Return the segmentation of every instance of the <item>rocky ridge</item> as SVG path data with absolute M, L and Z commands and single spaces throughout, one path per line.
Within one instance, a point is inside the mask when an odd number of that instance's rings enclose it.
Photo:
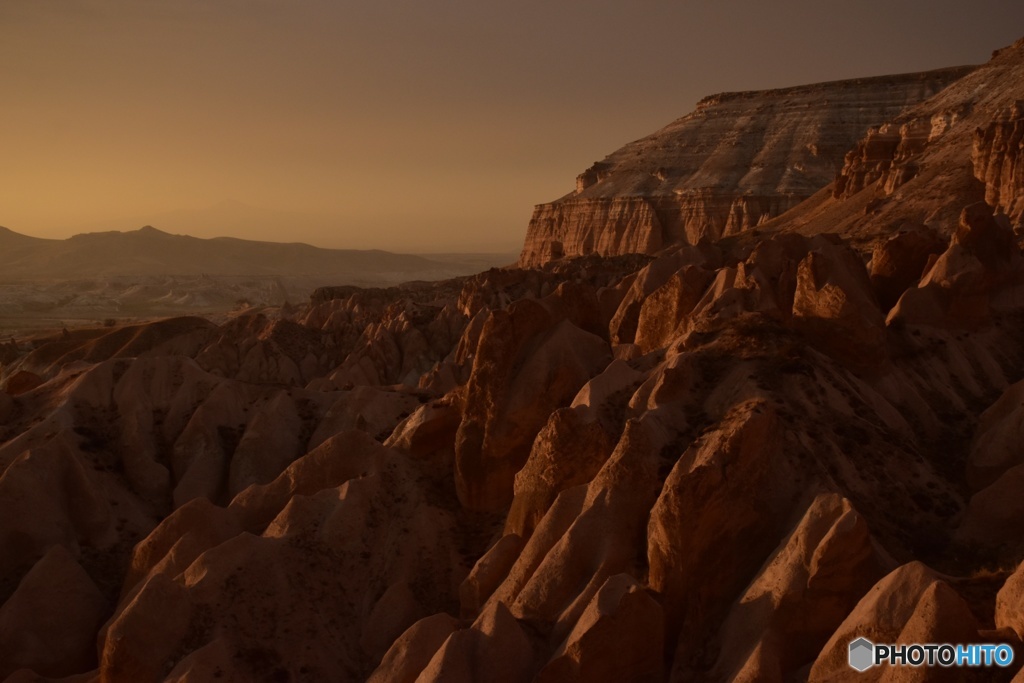
M 1019 102 L 1024 101 L 1024 85 L 1018 75 L 1024 66 L 1024 40 L 996 52 L 990 61 L 934 96 L 908 109 L 891 121 L 873 128 L 847 155 L 836 182 L 778 220 L 770 222 L 764 229 L 798 230 L 808 235 L 834 231 L 866 242 L 885 238 L 902 225 L 925 225 L 946 237 L 956 231 L 963 204 L 984 200 L 1007 216 L 1017 231 L 1022 227 L 1020 152 L 1021 123 Z
M 831 182 L 843 164 L 844 155 L 868 129 L 892 119 L 909 106 L 928 98 L 971 71 L 972 66 L 921 73 L 842 81 L 766 91 L 726 93 L 704 98 L 693 112 L 653 134 L 629 144 L 590 167 L 577 178 L 576 191 L 556 201 L 535 207 L 519 264 L 533 266 L 554 259 L 593 254 L 652 253 L 674 243 L 713 239 L 750 229 L 792 208 Z
M 199 317 L 76 332 L 0 348 L 0 681 L 252 681 L 825 681 L 871 679 L 1023 680 L 1018 670 L 876 669 L 856 676 L 846 664 L 847 643 L 861 635 L 877 642 L 1006 642 L 1024 648 L 1024 534 L 1020 528 L 1024 381 L 1024 259 L 1013 226 L 1016 167 L 999 161 L 987 204 L 975 159 L 1009 157 L 1014 117 L 1003 115 L 955 158 L 974 184 L 935 205 L 943 211 L 960 203 L 951 229 L 905 223 L 869 242 L 850 235 L 779 230 L 664 249 L 658 255 L 590 256 L 440 282 L 383 289 L 323 288 L 298 309 L 245 315 L 219 326 Z M 934 157 L 898 189 L 909 204 L 924 206 Z M 846 199 L 825 191 L 835 212 L 884 187 L 879 177 Z

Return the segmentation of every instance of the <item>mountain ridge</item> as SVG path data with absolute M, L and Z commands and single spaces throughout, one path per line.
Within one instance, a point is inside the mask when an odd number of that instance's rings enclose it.
M 990 184 L 999 180 L 985 175 L 1007 165 L 1009 183 L 1015 168 L 1018 175 L 1022 166 L 1012 148 L 1019 146 L 1019 140 L 1002 139 L 1003 148 L 986 162 L 986 168 L 975 168 L 987 128 L 1012 115 L 1012 110 L 1024 97 L 1024 82 L 1017 76 L 1024 67 L 1024 39 L 994 52 L 992 59 L 931 98 L 914 105 L 896 117 L 873 128 L 848 153 L 837 179 L 817 194 L 813 200 L 771 221 L 764 228 L 775 230 L 796 230 L 806 234 L 836 232 L 867 240 L 883 235 L 902 223 L 925 224 L 947 236 L 956 230 L 963 204 L 992 198 Z M 1021 225 L 1023 208 L 1010 209 L 1009 219 L 1017 225 Z M 1014 188 L 1006 187 L 1007 196 L 1013 203 Z M 1016 197 L 1022 196 L 1018 177 Z
M 242 311 L 218 323 L 199 317 L 66 330 L 0 345 L 0 679 L 103 681 L 304 680 L 538 683 L 929 680 L 1022 681 L 1022 668 L 850 668 L 851 643 L 1002 644 L 1020 650 L 1024 628 L 1024 252 L 1014 226 L 1023 195 L 1024 107 L 1005 105 L 1024 84 L 1024 39 L 945 93 L 955 117 L 931 100 L 904 119 L 871 127 L 840 160 L 844 180 L 829 184 L 788 214 L 730 235 L 661 245 L 657 254 L 581 255 L 436 282 L 389 288 L 323 287 L 304 304 Z M 661 220 L 657 204 L 607 201 L 626 223 L 640 206 L 648 227 Z M 938 210 L 930 225 L 913 216 Z
M 907 108 L 935 94 L 978 67 L 969 66 L 803 85 L 780 89 L 723 93 L 703 98 L 692 112 L 606 156 L 578 176 L 575 191 L 535 208 L 520 259 L 521 266 L 538 265 L 550 260 L 588 254 L 652 253 L 677 242 L 695 243 L 748 230 L 795 207 L 832 181 L 843 164 L 845 154 L 874 125 L 880 125 Z
M 417 255 L 401 254 L 380 250 L 326 249 L 300 242 L 283 243 L 226 237 L 202 238 L 165 232 L 150 225 L 136 230 L 80 233 L 63 240 L 35 238 L 5 228 L 0 234 L 0 244 L 7 247 L 0 254 L 0 277 L 5 281 L 56 280 L 141 275 L 185 275 L 210 274 L 240 276 L 245 275 L 328 275 L 333 273 L 343 279 L 346 273 L 406 272 L 415 277 L 430 277 L 432 273 L 451 273 L 451 265 Z

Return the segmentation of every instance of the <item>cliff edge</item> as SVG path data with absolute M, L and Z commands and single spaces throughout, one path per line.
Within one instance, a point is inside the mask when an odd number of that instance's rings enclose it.
M 907 108 L 931 97 L 972 71 L 975 67 L 957 67 L 928 72 L 838 81 L 773 90 L 716 94 L 702 100 L 692 112 L 651 135 L 624 146 L 578 176 L 575 191 L 555 201 L 535 207 L 520 260 L 521 267 L 533 266 L 561 258 L 595 254 L 653 253 L 669 244 L 714 239 L 749 229 L 792 208 L 831 182 L 843 166 L 845 154 L 873 127 L 892 119 Z

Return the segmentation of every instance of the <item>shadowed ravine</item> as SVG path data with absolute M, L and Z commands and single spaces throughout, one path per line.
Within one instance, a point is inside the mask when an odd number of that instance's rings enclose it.
M 0 348 L 0 681 L 132 682 L 229 680 L 402 682 L 1024 680 L 1018 669 L 873 669 L 858 675 L 847 664 L 848 644 L 860 635 L 878 643 L 1010 643 L 1024 656 L 1024 452 L 1024 260 L 1020 246 L 1024 206 L 1024 40 L 975 69 L 942 72 L 943 84 L 871 122 L 797 206 L 722 230 L 664 232 L 654 241 L 620 240 L 621 222 L 588 222 L 576 215 L 533 224 L 520 267 L 391 288 L 323 287 L 304 304 L 239 315 L 221 325 L 199 316 L 76 331 Z M 580 190 L 626 206 L 658 199 L 597 169 Z M 784 166 L 795 153 L 780 136 L 764 153 Z

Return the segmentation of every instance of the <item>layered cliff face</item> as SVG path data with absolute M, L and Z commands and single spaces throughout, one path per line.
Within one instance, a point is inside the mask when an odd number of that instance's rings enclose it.
M 625 146 L 578 176 L 576 191 L 556 201 L 536 206 L 520 260 L 521 266 L 535 265 L 559 258 L 590 254 L 653 253 L 667 244 L 717 238 L 751 228 L 790 209 L 833 180 L 842 165 L 845 153 L 870 127 L 890 120 L 905 108 L 931 96 L 970 71 L 968 67 L 923 73 L 835 82 L 768 91 L 719 94 L 700 101 L 695 111 L 652 135 Z
M 976 177 L 985 183 L 985 201 L 1007 214 L 1016 224 L 1021 225 L 1024 218 L 1024 101 L 1017 101 L 995 120 L 983 128 L 976 128 L 972 158 Z
M 946 237 L 956 231 L 963 204 L 982 200 L 1009 216 L 1012 225 L 1022 225 L 1022 197 L 1021 143 L 1022 129 L 1020 101 L 1024 101 L 1024 84 L 1019 75 L 1024 68 L 1024 40 L 994 53 L 993 59 L 929 99 L 907 109 L 893 120 L 871 129 L 847 154 L 839 176 L 831 187 L 769 225 L 765 229 L 798 230 L 805 233 L 836 232 L 866 241 L 885 240 L 894 225 L 924 225 Z
M 847 665 L 848 644 L 860 637 L 883 643 L 1005 643 L 1024 648 L 1024 453 L 1024 257 L 1012 224 L 1019 203 L 1017 113 L 1005 102 L 1024 82 L 1024 70 L 1006 67 L 1024 42 L 994 58 L 984 79 L 1001 87 L 934 139 L 909 119 L 871 133 L 850 161 L 846 187 L 828 187 L 795 213 L 809 221 L 715 242 L 671 245 L 657 254 L 556 260 L 539 269 L 497 269 L 460 279 L 384 289 L 324 287 L 304 306 L 215 323 L 193 317 L 16 340 L 0 347 L 0 677 L 6 683 L 249 680 L 455 683 L 913 680 L 1021 680 L 1020 660 L 1010 669 L 879 668 L 857 675 Z M 890 224 L 867 245 L 856 228 L 879 230 L 878 218 L 897 197 L 912 210 L 957 211 L 951 225 Z M 826 216 L 851 234 L 799 234 Z M 868 164 L 895 160 L 918 169 L 900 184 L 895 169 Z M 981 92 L 974 81 L 951 104 Z
M 234 680 L 529 681 L 846 680 L 846 644 L 862 634 L 892 642 L 918 632 L 949 642 L 1017 641 L 1022 623 L 1019 498 L 1024 264 L 1006 220 L 977 203 L 963 211 L 958 231 L 947 244 L 927 234 L 894 235 L 869 268 L 851 244 L 835 236 L 765 235 L 753 247 L 721 244 L 672 248 L 658 258 L 583 258 L 539 270 L 508 270 L 408 289 L 324 288 L 306 308 L 276 316 L 244 315 L 223 326 L 192 318 L 62 335 L 9 349 L 0 376 L 0 673 L 7 682 L 63 679 L 110 682 Z M 923 259 L 930 264 L 926 279 L 914 277 Z

